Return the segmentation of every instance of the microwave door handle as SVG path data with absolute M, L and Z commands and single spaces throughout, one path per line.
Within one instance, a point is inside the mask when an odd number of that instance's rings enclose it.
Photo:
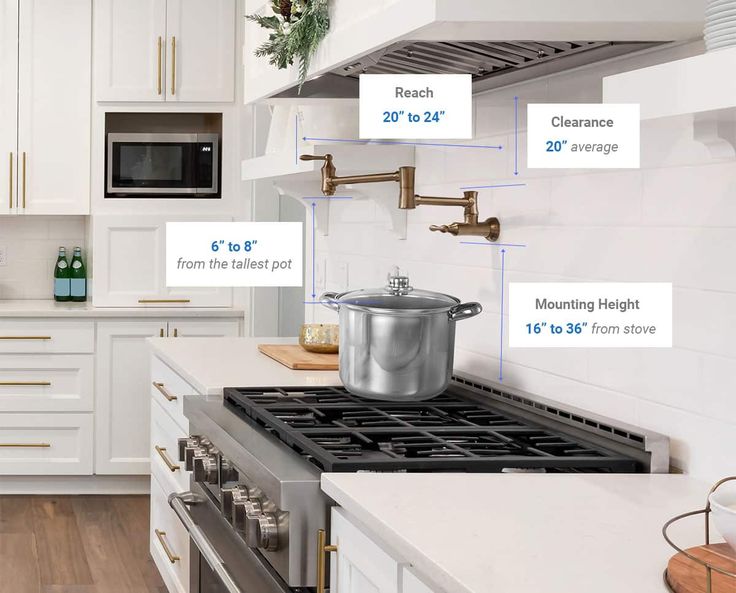
M 243 593 L 228 571 L 223 561 L 205 534 L 195 522 L 186 505 L 203 503 L 202 497 L 192 492 L 184 492 L 182 493 L 172 493 L 168 499 L 169 504 L 176 514 L 201 554 L 223 584 L 228 593 Z

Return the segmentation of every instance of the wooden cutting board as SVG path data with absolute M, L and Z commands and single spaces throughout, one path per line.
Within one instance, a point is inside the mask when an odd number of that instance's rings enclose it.
M 680 553 L 670 559 L 667 570 L 667 580 L 671 588 L 677 593 L 706 593 L 707 589 L 706 580 L 706 568 Z M 714 566 L 732 573 L 736 573 L 736 552 L 727 544 L 711 544 L 713 545 L 695 547 L 687 550 L 689 554 Z M 712 593 L 736 593 L 736 578 L 731 578 L 713 571 Z
M 258 344 L 258 350 L 287 367 L 293 370 L 338 370 L 338 354 L 328 354 L 308 352 L 298 345 L 270 344 Z

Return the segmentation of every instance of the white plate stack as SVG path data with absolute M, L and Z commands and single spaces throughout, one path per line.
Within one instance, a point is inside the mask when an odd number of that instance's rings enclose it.
M 706 12 L 704 35 L 706 47 L 708 51 L 723 49 L 730 47 L 736 46 L 736 0 L 710 0 Z

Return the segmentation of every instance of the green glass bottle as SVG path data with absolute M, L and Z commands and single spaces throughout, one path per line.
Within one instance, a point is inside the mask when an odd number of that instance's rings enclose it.
M 86 270 L 82 259 L 80 247 L 75 247 L 74 249 L 70 272 L 70 289 L 71 301 L 78 302 L 84 302 L 87 298 L 87 285 Z
M 71 297 L 70 290 L 70 270 L 66 255 L 65 247 L 60 247 L 57 261 L 54 270 L 54 299 L 59 302 L 63 302 L 70 301 Z

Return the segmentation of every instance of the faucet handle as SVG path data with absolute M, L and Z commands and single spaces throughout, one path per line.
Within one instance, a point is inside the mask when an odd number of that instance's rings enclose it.
M 449 225 L 432 225 L 429 227 L 430 231 L 436 232 L 447 233 L 454 235 L 458 234 L 457 224 L 455 223 Z
M 320 160 L 325 161 L 329 163 L 332 161 L 333 157 L 330 153 L 323 155 L 312 155 L 304 154 L 300 155 L 299 159 L 303 161 L 311 161 Z

